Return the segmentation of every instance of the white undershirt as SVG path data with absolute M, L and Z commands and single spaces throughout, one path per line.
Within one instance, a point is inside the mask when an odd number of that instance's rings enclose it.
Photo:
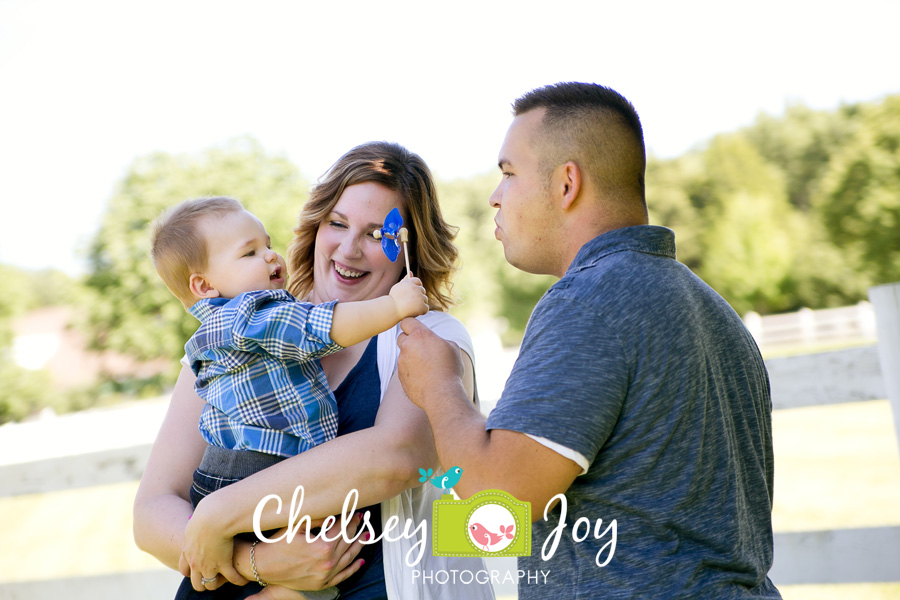
M 587 474 L 590 464 L 585 456 L 569 448 L 545 438 L 529 434 L 525 434 L 530 438 L 544 446 L 552 450 L 566 458 L 574 462 L 581 467 L 582 471 L 579 475 Z

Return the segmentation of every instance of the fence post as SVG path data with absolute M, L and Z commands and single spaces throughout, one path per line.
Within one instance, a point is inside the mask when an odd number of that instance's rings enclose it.
M 814 310 L 805 306 L 797 311 L 797 319 L 800 324 L 800 335 L 802 336 L 804 346 L 812 346 L 816 341 L 816 314 Z
M 900 282 L 871 287 L 869 291 L 869 298 L 875 309 L 879 358 L 887 392 L 891 404 L 898 441 L 900 445 Z
M 763 326 L 761 317 L 756 311 L 752 311 L 743 316 L 743 320 L 745 325 L 755 340 L 758 347 L 762 348 L 764 340 L 763 339 Z
M 877 333 L 874 310 L 872 304 L 866 301 L 860 301 L 857 305 L 857 311 L 858 325 L 861 337 L 876 339 Z

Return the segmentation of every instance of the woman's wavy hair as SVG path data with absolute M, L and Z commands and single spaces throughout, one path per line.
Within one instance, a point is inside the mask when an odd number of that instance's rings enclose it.
M 445 222 L 441 213 L 431 172 L 424 161 L 416 154 L 397 144 L 386 142 L 369 142 L 351 149 L 334 164 L 313 189 L 301 212 L 294 236 L 288 247 L 286 260 L 290 277 L 288 291 L 298 298 L 307 298 L 312 291 L 314 274 L 313 267 L 316 234 L 320 225 L 332 210 L 347 187 L 366 182 L 374 182 L 400 194 L 404 199 L 411 223 L 404 223 L 410 233 L 409 255 L 411 271 L 423 282 L 430 308 L 436 310 L 448 310 L 453 303 L 451 278 L 456 268 L 458 251 L 453 242 L 459 229 Z

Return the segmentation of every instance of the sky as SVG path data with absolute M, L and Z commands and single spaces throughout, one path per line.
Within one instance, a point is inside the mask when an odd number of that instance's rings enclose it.
M 497 153 L 511 119 L 510 102 L 532 88 L 561 81 L 588 81 L 610 86 L 632 100 L 642 119 L 649 154 L 667 159 L 699 146 L 715 134 L 750 125 L 760 113 L 779 115 L 793 102 L 824 110 L 900 92 L 896 39 L 900 3 L 893 0 L 820 1 L 566 1 L 342 2 L 194 0 L 0 0 L 0 262 L 28 269 L 57 268 L 75 276 L 86 271 L 84 253 L 116 188 L 136 158 L 155 153 L 196 154 L 242 136 L 254 137 L 267 153 L 287 156 L 312 183 L 342 154 L 356 144 L 375 139 L 397 141 L 422 156 L 438 178 L 445 180 L 496 171 Z

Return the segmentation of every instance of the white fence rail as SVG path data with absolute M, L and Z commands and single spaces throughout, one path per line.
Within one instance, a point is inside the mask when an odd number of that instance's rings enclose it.
M 804 308 L 796 312 L 761 316 L 753 311 L 744 316 L 745 324 L 763 351 L 821 345 L 869 342 L 874 343 L 876 339 L 876 322 L 874 309 L 871 303 L 863 301 L 853 306 L 815 310 Z

